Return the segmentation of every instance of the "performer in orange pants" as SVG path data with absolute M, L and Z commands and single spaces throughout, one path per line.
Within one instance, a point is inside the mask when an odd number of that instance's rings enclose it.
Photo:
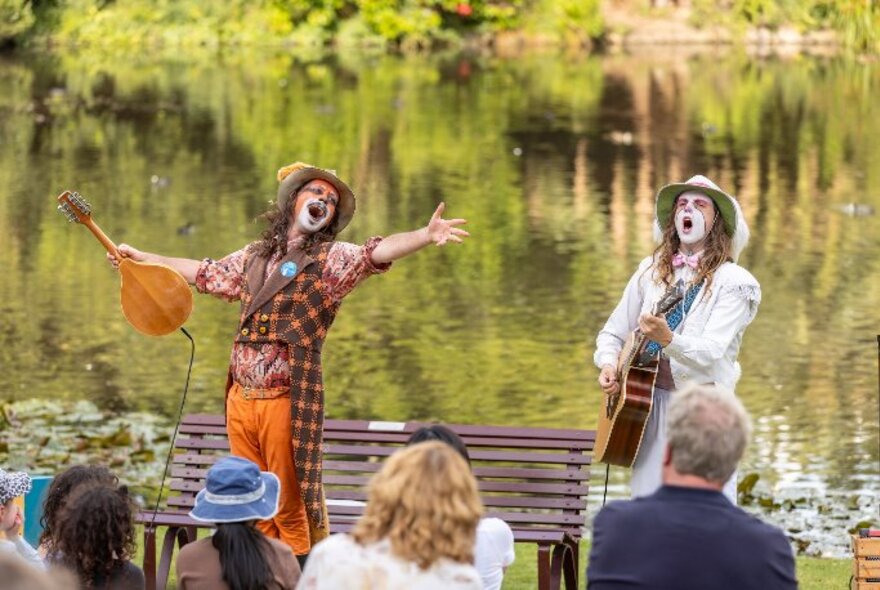
M 328 534 L 321 473 L 324 406 L 321 357 L 323 342 L 344 297 L 367 276 L 386 271 L 392 262 L 433 243 L 461 242 L 469 234 L 458 226 L 467 222 L 463 219 L 442 219 L 444 204 L 440 203 L 426 227 L 384 238 L 372 237 L 362 246 L 336 241 L 336 236 L 354 217 L 355 197 L 351 189 L 331 171 L 298 163 L 279 169 L 277 201 L 266 215 L 269 226 L 261 239 L 219 260 L 173 258 L 143 252 L 121 243 L 119 253 L 134 260 L 161 263 L 176 269 L 199 291 L 242 304 L 233 347 L 227 383 L 227 424 L 232 452 L 256 462 L 262 470 L 274 471 L 281 481 L 281 508 L 274 520 L 263 528 L 265 533 L 288 543 L 299 557 L 307 554 L 313 544 Z M 119 263 L 114 256 L 108 255 L 112 264 Z

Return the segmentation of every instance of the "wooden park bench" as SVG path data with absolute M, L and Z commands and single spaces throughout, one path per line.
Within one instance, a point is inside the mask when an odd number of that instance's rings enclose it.
M 560 588 L 563 579 L 567 590 L 576 590 L 579 571 L 578 546 L 586 521 L 586 500 L 589 489 L 590 468 L 595 432 L 586 430 L 465 425 L 446 425 L 461 436 L 468 448 L 486 514 L 506 521 L 513 531 L 515 542 L 536 544 L 537 548 L 538 589 Z M 208 526 L 187 517 L 197 492 L 203 488 L 207 470 L 216 459 L 229 453 L 223 416 L 197 414 L 187 416 L 182 420 L 170 472 L 169 494 L 164 508 L 153 517 L 152 510 L 139 513 L 137 519 L 144 527 L 144 569 L 148 590 L 166 588 L 174 549 L 196 539 L 197 528 Z M 366 485 L 371 475 L 380 469 L 383 460 L 404 444 L 409 435 L 425 424 L 350 420 L 326 420 L 324 431 L 324 484 L 332 533 L 349 532 L 362 512 L 367 496 Z M 162 527 L 165 531 L 157 564 L 157 533 Z

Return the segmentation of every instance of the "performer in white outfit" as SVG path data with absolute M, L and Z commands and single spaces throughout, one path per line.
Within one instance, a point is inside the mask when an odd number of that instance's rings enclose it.
M 697 175 L 683 183 L 671 184 L 661 188 L 656 197 L 654 233 L 659 245 L 653 254 L 643 260 L 625 288 L 622 298 L 598 335 L 594 361 L 600 370 L 599 384 L 605 394 L 614 394 L 620 387 L 616 371 L 618 356 L 629 334 L 638 327 L 662 351 L 652 411 L 633 468 L 631 487 L 633 497 L 652 494 L 661 484 L 661 471 L 666 440 L 666 407 L 672 391 L 688 382 L 715 383 L 733 392 L 741 374 L 737 358 L 745 329 L 754 318 L 761 299 L 760 285 L 749 272 L 735 263 L 749 240 L 749 231 L 738 202 L 707 178 Z M 668 288 L 681 280 L 687 291 L 683 303 L 665 318 L 652 315 L 652 309 Z M 724 494 L 735 503 L 736 479 L 735 473 L 724 487 Z

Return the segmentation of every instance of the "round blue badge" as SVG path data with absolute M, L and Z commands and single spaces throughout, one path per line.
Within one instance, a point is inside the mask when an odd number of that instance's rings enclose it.
M 297 273 L 298 267 L 296 263 L 288 261 L 283 264 L 280 269 L 281 274 L 285 277 L 292 277 Z

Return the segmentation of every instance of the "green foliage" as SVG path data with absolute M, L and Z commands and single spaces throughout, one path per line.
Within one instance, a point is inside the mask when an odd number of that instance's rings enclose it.
M 787 24 L 806 31 L 828 28 L 833 29 L 841 35 L 845 46 L 859 52 L 874 52 L 880 49 L 880 3 L 869 0 L 735 0 L 731 3 L 727 0 L 694 0 L 692 21 L 697 25 L 716 24 L 727 26 L 759 26 L 774 29 Z
M 862 52 L 875 52 L 880 50 L 880 3 L 867 0 L 837 0 L 833 5 L 832 17 L 836 27 L 842 34 L 846 45 Z
M 0 44 L 14 40 L 22 35 L 30 29 L 34 22 L 34 16 L 30 4 L 22 0 L 0 0 Z
M 393 42 L 398 42 L 405 39 L 416 45 L 429 45 L 432 37 L 435 32 L 439 31 L 442 20 L 439 13 L 435 9 L 436 2 L 428 0 L 358 0 L 358 6 L 361 17 L 368 28 L 386 40 Z
M 529 28 L 536 32 L 569 41 L 580 41 L 601 36 L 604 30 L 603 20 L 601 14 L 599 0 L 537 0 L 526 12 L 523 18 Z

